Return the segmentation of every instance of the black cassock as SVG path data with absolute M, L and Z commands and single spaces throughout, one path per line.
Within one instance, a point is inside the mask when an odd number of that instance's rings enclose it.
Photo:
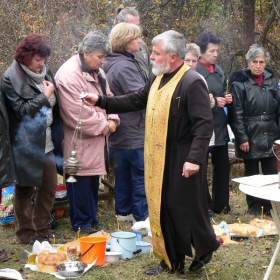
M 165 166 L 162 194 L 161 211 L 161 225 L 167 253 L 171 262 L 176 261 L 179 254 L 192 256 L 191 244 L 195 249 L 195 253 L 198 258 L 212 250 L 216 244 L 215 234 L 210 222 L 208 214 L 207 193 L 207 185 L 205 181 L 207 169 L 206 157 L 209 141 L 213 132 L 213 121 L 208 92 L 205 83 L 195 71 L 189 70 L 184 75 L 176 88 L 172 98 L 169 117 Z M 106 109 L 107 113 L 122 113 L 130 111 L 142 109 L 146 107 L 149 90 L 156 76 L 152 75 L 144 88 L 137 93 L 118 97 L 106 97 L 99 100 L 96 105 Z M 187 178 L 182 176 L 183 166 L 185 162 L 189 162 L 199 164 L 200 168 L 199 172 Z M 180 68 L 180 67 L 170 74 L 165 74 L 162 79 L 160 87 L 168 83 Z

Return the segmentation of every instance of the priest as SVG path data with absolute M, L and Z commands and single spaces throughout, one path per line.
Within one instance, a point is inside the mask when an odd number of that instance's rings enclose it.
M 156 36 L 152 41 L 152 53 L 150 57 L 152 64 L 152 74 L 143 89 L 129 95 L 114 97 L 103 96 L 90 93 L 85 101 L 87 105 L 95 105 L 105 109 L 109 113 L 123 113 L 146 108 L 146 122 L 144 152 L 145 162 L 145 184 L 152 234 L 153 252 L 161 261 L 157 267 L 144 271 L 148 275 L 155 275 L 165 271 L 175 273 L 184 274 L 185 256 L 192 257 L 192 246 L 195 250 L 195 255 L 189 267 L 189 271 L 196 271 L 211 261 L 214 252 L 219 248 L 219 243 L 216 238 L 208 216 L 207 195 L 207 185 L 204 181 L 207 168 L 205 159 L 213 128 L 213 122 L 208 93 L 205 83 L 197 73 L 184 64 L 184 59 L 186 51 L 186 41 L 183 35 L 173 30 L 170 30 Z

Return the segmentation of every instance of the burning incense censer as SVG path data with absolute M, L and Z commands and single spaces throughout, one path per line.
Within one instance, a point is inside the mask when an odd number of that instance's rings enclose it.
M 76 127 L 72 138 L 70 147 L 74 146 L 72 152 L 71 150 L 70 156 L 64 163 L 64 169 L 66 174 L 70 175 L 66 182 L 77 182 L 77 181 L 74 176 L 78 171 L 80 168 L 80 163 L 77 158 L 76 145 L 77 147 L 77 141 L 78 135 L 81 139 L 82 137 L 82 120 L 81 122 L 82 115 L 82 111 L 84 103 L 83 99 L 87 96 L 88 96 L 88 93 L 82 91 L 79 97 L 82 100 L 79 114 Z

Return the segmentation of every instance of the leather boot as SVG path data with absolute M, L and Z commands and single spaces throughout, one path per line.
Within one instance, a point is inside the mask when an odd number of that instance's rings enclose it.
M 144 274 L 151 276 L 153 276 L 161 273 L 170 271 L 166 263 L 162 260 L 158 266 L 145 271 Z
M 163 261 L 161 261 L 159 265 L 156 267 L 145 271 L 144 274 L 152 276 L 165 272 L 171 273 L 175 273 L 184 274 L 184 269 L 185 261 L 183 260 L 179 261 L 177 261 L 172 263 L 172 269 L 170 270 L 166 263 Z

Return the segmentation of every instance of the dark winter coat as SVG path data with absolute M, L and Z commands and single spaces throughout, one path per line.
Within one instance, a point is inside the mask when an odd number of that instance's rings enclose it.
M 226 78 L 224 73 L 222 69 L 218 66 L 213 64 L 215 70 L 213 74 L 202 65 L 198 62 L 197 66 L 196 71 L 204 77 L 207 83 L 209 93 L 212 93 L 216 101 L 215 105 L 212 109 L 214 124 L 214 131 L 215 139 L 214 146 L 218 146 L 225 145 L 230 141 L 227 128 L 228 119 L 227 121 L 227 116 L 223 108 L 217 106 L 217 97 L 224 97 L 226 89 Z
M 45 159 L 46 131 L 46 116 L 44 108 L 50 108 L 49 102 L 44 93 L 40 91 L 23 70 L 19 63 L 14 60 L 10 67 L 5 72 L 1 83 L 2 93 L 4 97 L 10 123 L 10 129 L 12 148 L 18 182 L 19 185 L 26 186 L 41 186 L 42 184 L 44 157 Z M 51 126 L 52 134 L 52 139 L 54 146 L 54 152 L 59 170 L 61 173 L 63 160 L 62 147 L 63 132 L 61 122 L 59 111 L 59 101 L 56 88 L 54 93 L 57 101 L 53 109 L 53 122 Z M 55 84 L 52 74 L 47 66 L 47 74 L 45 79 Z
M 230 91 L 233 95 L 232 125 L 235 136 L 236 152 L 236 156 L 245 159 L 253 159 L 264 158 L 273 156 L 272 147 L 275 140 L 279 139 L 279 116 L 280 94 L 277 83 L 273 77 L 273 73 L 271 69 L 266 68 L 263 74 L 264 78 L 263 84 L 261 86 L 256 83 L 251 73 L 250 69 L 244 69 L 240 71 L 232 73 L 230 77 Z M 239 145 L 249 140 L 249 152 L 245 153 L 239 149 Z
M 118 53 L 112 53 L 107 56 L 103 68 L 106 73 L 106 77 L 111 90 L 115 96 L 124 95 L 135 92 L 144 87 L 146 81 L 138 63 L 133 57 L 133 55 L 129 56 Z M 120 121 L 120 126 L 118 126 L 115 132 L 110 135 L 110 147 L 117 149 L 136 149 L 144 147 L 145 114 L 145 109 L 139 111 L 131 112 L 119 115 Z
M 0 159 L 1 157 L 0 166 L 0 188 L 12 185 L 14 185 L 17 183 L 15 170 L 11 147 L 10 139 L 9 126 L 9 121 L 6 109 L 4 103 L 3 95 L 2 94 L 0 90 Z

